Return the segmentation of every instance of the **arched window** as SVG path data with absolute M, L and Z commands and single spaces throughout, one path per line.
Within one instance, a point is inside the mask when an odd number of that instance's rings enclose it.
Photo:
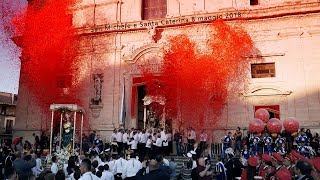
M 142 19 L 144 20 L 153 19 L 162 18 L 166 17 L 167 13 L 167 0 L 142 0 Z

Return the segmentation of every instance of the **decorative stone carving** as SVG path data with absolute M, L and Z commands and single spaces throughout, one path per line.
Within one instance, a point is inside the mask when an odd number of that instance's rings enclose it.
M 98 118 L 103 107 L 102 98 L 102 90 L 103 74 L 101 73 L 96 73 L 98 74 L 93 74 L 93 96 L 90 101 L 90 105 L 89 106 L 92 112 L 92 116 L 95 118 Z

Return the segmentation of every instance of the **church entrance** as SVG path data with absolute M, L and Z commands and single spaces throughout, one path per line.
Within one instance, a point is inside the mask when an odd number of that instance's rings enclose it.
M 137 128 L 139 129 L 143 129 L 144 123 L 144 103 L 143 99 L 146 95 L 146 91 L 145 90 L 146 86 L 144 85 L 142 85 L 137 87 L 138 97 L 138 102 L 137 100 L 138 106 L 137 104 L 138 110 L 138 115 Z
M 165 100 L 163 97 L 155 95 L 153 96 L 147 95 L 146 90 L 146 86 L 144 85 L 138 85 L 137 88 L 137 128 L 139 129 L 143 129 L 148 128 L 146 129 L 152 128 L 150 129 L 156 128 L 160 128 L 164 127 L 165 120 L 163 119 L 166 119 L 164 111 L 165 111 Z

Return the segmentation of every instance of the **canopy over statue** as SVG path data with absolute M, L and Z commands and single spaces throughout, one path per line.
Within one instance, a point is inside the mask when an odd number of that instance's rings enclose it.
M 69 151 L 74 153 L 75 145 L 75 134 L 77 117 L 77 113 L 81 113 L 81 119 L 80 146 L 80 151 L 82 148 L 82 141 L 83 121 L 84 110 L 81 106 L 74 104 L 50 104 L 50 109 L 52 113 L 51 126 L 50 147 L 50 156 L 52 152 L 53 130 L 54 113 L 57 112 L 60 114 L 60 131 L 59 140 L 60 148 L 64 148 L 69 150 Z M 74 113 L 73 118 L 73 125 L 70 119 L 70 114 L 71 116 L 73 112 Z M 65 116 L 67 122 L 63 123 L 63 116 Z

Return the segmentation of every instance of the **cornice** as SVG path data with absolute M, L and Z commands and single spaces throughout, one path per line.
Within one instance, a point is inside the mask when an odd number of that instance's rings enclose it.
M 103 34 L 108 33 L 137 32 L 141 32 L 141 30 L 146 30 L 150 27 L 144 27 L 130 28 L 126 29 L 126 24 L 140 24 L 140 22 L 145 23 L 155 21 L 159 22 L 169 20 L 174 20 L 186 18 L 213 17 L 220 17 L 227 21 L 245 21 L 266 19 L 283 17 L 290 16 L 303 15 L 307 14 L 320 13 L 320 1 L 318 2 L 314 2 L 302 3 L 298 4 L 296 3 L 292 4 L 288 4 L 284 6 L 262 6 L 254 7 L 239 9 L 224 9 L 218 12 L 201 14 L 168 18 L 149 20 L 145 20 L 133 22 L 125 22 L 109 24 L 99 25 L 94 26 L 90 27 L 86 27 L 78 28 L 78 34 L 82 36 L 89 35 Z M 206 19 L 208 20 L 191 21 L 182 23 L 169 24 L 165 24 L 151 25 L 152 27 L 150 28 L 158 28 L 179 27 L 194 24 L 210 23 L 215 20 Z M 241 17 L 233 18 L 224 18 L 229 13 L 241 13 Z M 107 28 L 109 25 L 114 26 L 116 30 L 111 30 Z

